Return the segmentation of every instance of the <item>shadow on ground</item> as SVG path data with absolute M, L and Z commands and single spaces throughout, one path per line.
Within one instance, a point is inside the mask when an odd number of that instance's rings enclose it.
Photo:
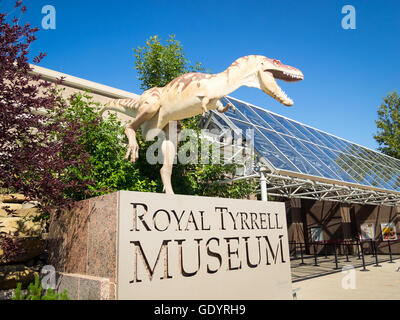
M 358 257 L 357 255 L 350 255 L 346 257 L 345 255 L 338 255 L 336 263 L 334 255 L 323 255 L 317 256 L 317 260 L 313 255 L 304 255 L 302 260 L 300 257 L 294 258 L 292 256 L 290 263 L 291 263 L 292 281 L 293 283 L 338 272 L 341 272 L 344 266 L 351 266 L 355 268 L 359 268 L 364 269 L 363 265 L 362 256 Z M 378 265 L 383 262 L 389 262 L 390 260 L 389 254 L 376 257 L 372 255 L 364 255 L 365 269 L 373 268 L 377 268 L 376 264 L 376 260 L 378 261 Z M 392 260 L 398 263 L 398 259 L 400 259 L 400 254 L 398 255 L 392 255 Z

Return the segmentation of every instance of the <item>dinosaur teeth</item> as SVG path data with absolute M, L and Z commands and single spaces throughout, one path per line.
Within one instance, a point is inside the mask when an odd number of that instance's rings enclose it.
M 281 100 L 291 100 L 287 95 L 285 91 L 280 88 L 279 87 L 280 91 L 279 89 L 280 93 L 279 91 L 280 94 L 277 95 L 280 96 Z
M 301 76 L 294 74 L 284 71 L 283 74 L 287 76 L 295 79 L 301 79 Z

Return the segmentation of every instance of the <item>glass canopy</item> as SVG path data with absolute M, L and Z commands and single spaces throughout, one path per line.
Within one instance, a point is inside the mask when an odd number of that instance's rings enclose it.
M 266 160 L 275 173 L 283 172 L 293 177 L 305 177 L 315 178 L 320 181 L 328 181 L 346 185 L 365 187 L 371 190 L 385 191 L 395 193 L 400 192 L 400 160 L 388 156 L 295 121 L 276 114 L 259 107 L 244 102 L 228 96 L 222 99 L 224 105 L 230 102 L 235 106 L 236 110 L 229 109 L 224 115 L 214 111 L 212 115 L 221 121 L 242 130 L 254 129 L 254 146 L 258 155 Z

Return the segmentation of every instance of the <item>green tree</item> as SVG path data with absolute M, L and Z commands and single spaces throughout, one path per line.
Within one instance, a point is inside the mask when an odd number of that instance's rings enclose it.
M 201 72 L 205 70 L 201 63 L 197 62 L 193 67 L 190 62 L 186 57 L 180 42 L 175 39 L 174 35 L 171 35 L 164 46 L 161 42 L 158 36 L 153 36 L 147 41 L 145 46 L 134 49 L 135 65 L 137 71 L 139 75 L 138 78 L 141 82 L 141 89 L 146 90 L 152 87 L 163 87 L 177 77 L 185 73 L 192 72 Z M 174 191 L 179 194 L 223 197 L 236 198 L 245 198 L 255 191 L 256 185 L 254 181 L 248 181 L 242 180 L 230 183 L 218 183 L 221 181 L 230 178 L 234 175 L 237 166 L 233 164 L 202 164 L 199 162 L 188 164 L 175 164 L 172 175 L 172 180 Z M 142 172 L 146 171 L 155 180 L 154 173 L 158 173 L 161 165 L 151 166 L 146 163 L 145 158 L 145 149 L 140 151 L 138 164 Z M 193 129 L 201 139 L 201 135 L 199 123 L 202 117 L 198 116 L 180 121 L 183 129 Z M 147 146 L 153 142 L 145 143 L 142 139 L 138 139 L 138 143 L 142 146 Z M 181 142 L 180 145 L 184 144 L 186 142 Z
M 385 154 L 400 159 L 400 98 L 398 93 L 395 91 L 390 93 L 385 97 L 383 98 L 383 102 L 378 108 L 378 119 L 375 122 L 379 131 L 373 136 L 379 145 L 379 150 Z
M 135 67 L 139 75 L 138 78 L 141 82 L 141 89 L 146 90 L 155 87 L 163 87 L 176 77 L 188 72 L 201 72 L 205 71 L 200 62 L 190 66 L 190 62 L 185 56 L 182 45 L 175 39 L 175 35 L 170 35 L 166 41 L 166 45 L 162 45 L 159 38 L 156 34 L 146 41 L 146 45 L 142 47 L 138 46 L 134 51 L 135 63 Z

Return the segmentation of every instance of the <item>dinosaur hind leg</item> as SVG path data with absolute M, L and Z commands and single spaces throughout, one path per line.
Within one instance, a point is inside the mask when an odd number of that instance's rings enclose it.
M 176 147 L 177 149 L 176 141 L 170 137 L 169 137 L 168 133 L 169 129 L 168 125 L 164 130 L 166 134 L 166 139 L 162 143 L 161 147 L 163 155 L 163 165 L 160 171 L 161 177 L 163 183 L 164 189 L 163 191 L 167 194 L 174 194 L 171 182 L 171 178 L 173 165 L 176 153 Z
M 125 158 L 129 160 L 129 155 L 133 163 L 138 157 L 138 145 L 136 139 L 136 132 L 142 124 L 150 119 L 159 111 L 160 105 L 158 100 L 157 100 L 150 103 L 145 103 L 139 107 L 138 113 L 136 118 L 135 118 L 126 126 L 125 133 L 127 135 L 129 142 L 128 149 Z

